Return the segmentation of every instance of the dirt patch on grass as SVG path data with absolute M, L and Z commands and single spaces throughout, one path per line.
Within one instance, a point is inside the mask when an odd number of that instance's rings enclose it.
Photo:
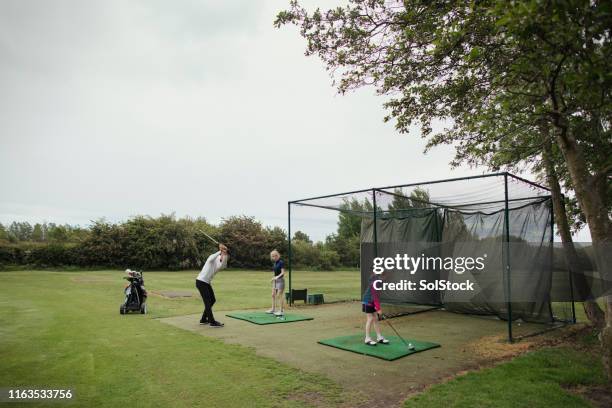
M 311 391 L 307 392 L 294 393 L 288 397 L 289 400 L 298 401 L 304 403 L 305 405 L 317 407 L 324 407 L 328 405 L 327 398 L 322 393 L 318 392 Z
M 315 407 L 330 407 L 330 402 L 328 398 L 324 393 L 315 391 L 306 391 L 304 392 L 293 393 L 287 397 L 289 400 L 296 401 L 300 402 L 306 406 Z M 336 406 L 338 405 L 342 406 L 342 404 L 337 402 Z
M 593 386 L 591 387 L 584 386 L 578 387 L 567 388 L 568 391 L 578 395 L 589 401 L 594 407 L 601 408 L 607 408 L 612 407 L 612 388 L 609 386 Z
M 110 283 L 115 281 L 115 280 L 103 277 L 73 277 L 72 276 L 71 281 L 78 283 Z
M 554 346 L 571 343 L 574 348 L 577 342 L 576 339 L 592 329 L 584 324 L 577 324 L 564 327 L 535 336 L 522 339 L 513 343 L 509 343 L 505 334 L 500 334 L 484 336 L 473 341 L 467 344 L 464 351 L 478 356 L 482 359 L 491 363 L 507 360 L 525 353 L 531 350 L 538 349 L 547 346 Z
M 485 336 L 474 341 L 468 344 L 465 349 L 467 352 L 472 353 L 488 361 L 503 360 L 522 354 L 533 348 L 535 344 L 533 341 L 525 340 L 513 343 L 509 343 L 505 334 L 503 335 L 495 335 Z
M 150 293 L 157 296 L 168 298 L 187 298 L 194 297 L 194 292 L 189 291 L 167 290 L 154 290 L 156 291 L 151 291 Z

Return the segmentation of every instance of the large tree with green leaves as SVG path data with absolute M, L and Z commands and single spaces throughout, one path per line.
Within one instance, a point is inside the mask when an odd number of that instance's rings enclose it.
M 389 95 L 385 105 L 389 113 L 385 120 L 393 120 L 399 132 L 408 132 L 413 123 L 420 124 L 422 137 L 428 138 L 428 148 L 442 144 L 453 144 L 456 148 L 455 165 L 462 163 L 512 165 L 511 159 L 547 170 L 542 160 L 545 146 L 554 146 L 558 151 L 558 167 L 566 177 L 578 207 L 588 225 L 594 243 L 612 243 L 612 190 L 610 179 L 612 168 L 612 146 L 610 129 L 612 114 L 610 87 L 612 81 L 610 31 L 612 24 L 612 6 L 611 2 L 591 0 L 460 1 L 411 0 L 392 2 L 381 0 L 351 0 L 349 5 L 324 12 L 317 10 L 310 13 L 294 1 L 289 9 L 279 13 L 276 22 L 278 26 L 289 23 L 297 24 L 307 41 L 306 55 L 318 55 L 332 74 L 340 93 L 369 84 L 374 86 L 380 94 Z M 602 332 L 604 360 L 608 367 L 612 354 L 612 298 L 607 297 L 607 325 Z M 434 125 L 439 119 L 448 120 L 449 127 L 438 131 Z M 599 265 L 600 271 L 607 271 L 608 265 Z

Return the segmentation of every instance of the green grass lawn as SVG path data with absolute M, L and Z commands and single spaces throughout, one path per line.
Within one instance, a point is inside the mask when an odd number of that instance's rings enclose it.
M 216 275 L 213 286 L 218 295 L 215 310 L 232 310 L 250 308 L 269 308 L 271 303 L 271 272 L 259 271 L 227 270 Z M 308 288 L 309 293 L 323 293 L 327 302 L 333 301 L 359 299 L 360 293 L 360 273 L 357 269 L 353 271 L 317 272 L 307 271 L 294 271 L 293 288 L 299 289 Z M 148 291 L 165 290 L 196 291 L 195 284 L 196 270 L 187 272 L 153 272 L 145 273 L 145 281 Z M 151 297 L 150 311 L 153 317 L 165 317 L 200 312 L 202 308 L 202 302 L 199 295 L 193 298 L 179 298 L 169 299 L 156 296 Z M 121 292 L 117 293 L 117 285 L 113 284 L 114 296 L 120 296 Z M 101 272 L 101 276 L 108 276 L 109 272 Z M 96 276 L 96 272 L 91 276 Z
M 81 272 L 16 271 L 0 273 L 0 386 L 73 387 L 81 406 L 113 407 L 133 405 L 136 398 L 139 406 L 302 406 L 314 395 L 326 405 L 333 405 L 342 399 L 340 388 L 327 379 L 295 370 L 269 359 L 257 356 L 249 349 L 232 345 L 168 326 L 155 320 L 155 316 L 200 312 L 202 307 L 199 299 L 168 299 L 152 296 L 150 300 L 151 315 L 119 316 L 119 305 L 122 300 L 122 273 L 117 271 Z M 269 273 L 223 271 L 215 281 L 220 309 L 267 306 Z M 195 272 L 159 272 L 145 275 L 148 289 L 193 289 Z M 311 279 L 316 280 L 320 275 L 313 273 Z
M 250 349 L 222 342 L 161 323 L 154 318 L 201 312 L 202 305 L 199 297 L 172 299 L 152 295 L 149 300 L 150 315 L 120 316 L 118 308 L 122 301 L 123 273 L 116 271 L 15 271 L 0 273 L 0 387 L 70 387 L 76 390 L 79 406 L 228 406 L 306 406 L 314 399 L 321 406 L 350 405 L 353 398 L 328 379 L 290 368 L 271 359 L 258 356 Z M 460 377 L 448 383 L 432 387 L 424 393 L 406 402 L 407 406 L 588 406 L 586 401 L 567 392 L 563 386 L 597 384 L 603 381 L 602 369 L 597 359 L 584 352 L 568 349 L 547 349 L 531 353 L 496 367 Z M 215 279 L 214 285 L 218 296 L 217 311 L 268 307 L 270 272 L 222 271 Z M 327 300 L 352 299 L 359 293 L 358 271 L 344 272 L 298 272 L 295 287 L 323 293 Z M 144 275 L 148 290 L 194 290 L 195 271 L 187 272 L 151 272 Z M 37 406 L 27 402 L 26 407 Z

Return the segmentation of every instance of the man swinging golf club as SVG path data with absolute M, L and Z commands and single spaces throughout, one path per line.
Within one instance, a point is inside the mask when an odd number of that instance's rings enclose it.
M 204 310 L 200 322 L 201 325 L 208 324 L 212 327 L 217 328 L 223 327 L 224 325 L 214 319 L 212 308 L 216 300 L 214 292 L 211 283 L 216 273 L 227 267 L 229 255 L 227 246 L 218 243 L 219 251 L 209 256 L 204 264 L 202 269 L 196 279 L 196 286 L 202 297 L 204 304 Z

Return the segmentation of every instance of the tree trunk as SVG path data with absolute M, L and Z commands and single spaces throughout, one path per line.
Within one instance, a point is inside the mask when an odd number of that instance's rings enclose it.
M 552 157 L 552 150 L 551 141 L 548 135 L 548 129 L 543 129 L 543 135 L 546 139 L 543 146 L 542 157 L 546 174 L 547 184 L 551 191 L 553 207 L 553 212 L 564 250 L 564 254 L 574 287 L 583 301 L 583 308 L 588 319 L 599 331 L 605 326 L 605 316 L 603 311 L 592 297 L 590 290 L 590 286 L 586 280 L 582 269 L 578 260 L 578 255 L 574 245 L 569 226 L 567 215 L 559 181 Z
M 558 131 L 556 137 L 566 162 L 577 200 L 585 216 L 590 231 L 596 254 L 598 269 L 605 281 L 610 282 L 610 268 L 604 254 L 597 254 L 600 245 L 609 244 L 612 240 L 612 228 L 606 204 L 606 194 L 601 194 L 607 190 L 608 176 L 592 175 L 589 171 L 581 149 L 555 106 L 555 114 L 553 114 L 553 122 Z M 605 313 L 606 324 L 601 333 L 602 359 L 609 379 L 612 380 L 612 296 L 606 295 L 604 299 L 606 304 Z

